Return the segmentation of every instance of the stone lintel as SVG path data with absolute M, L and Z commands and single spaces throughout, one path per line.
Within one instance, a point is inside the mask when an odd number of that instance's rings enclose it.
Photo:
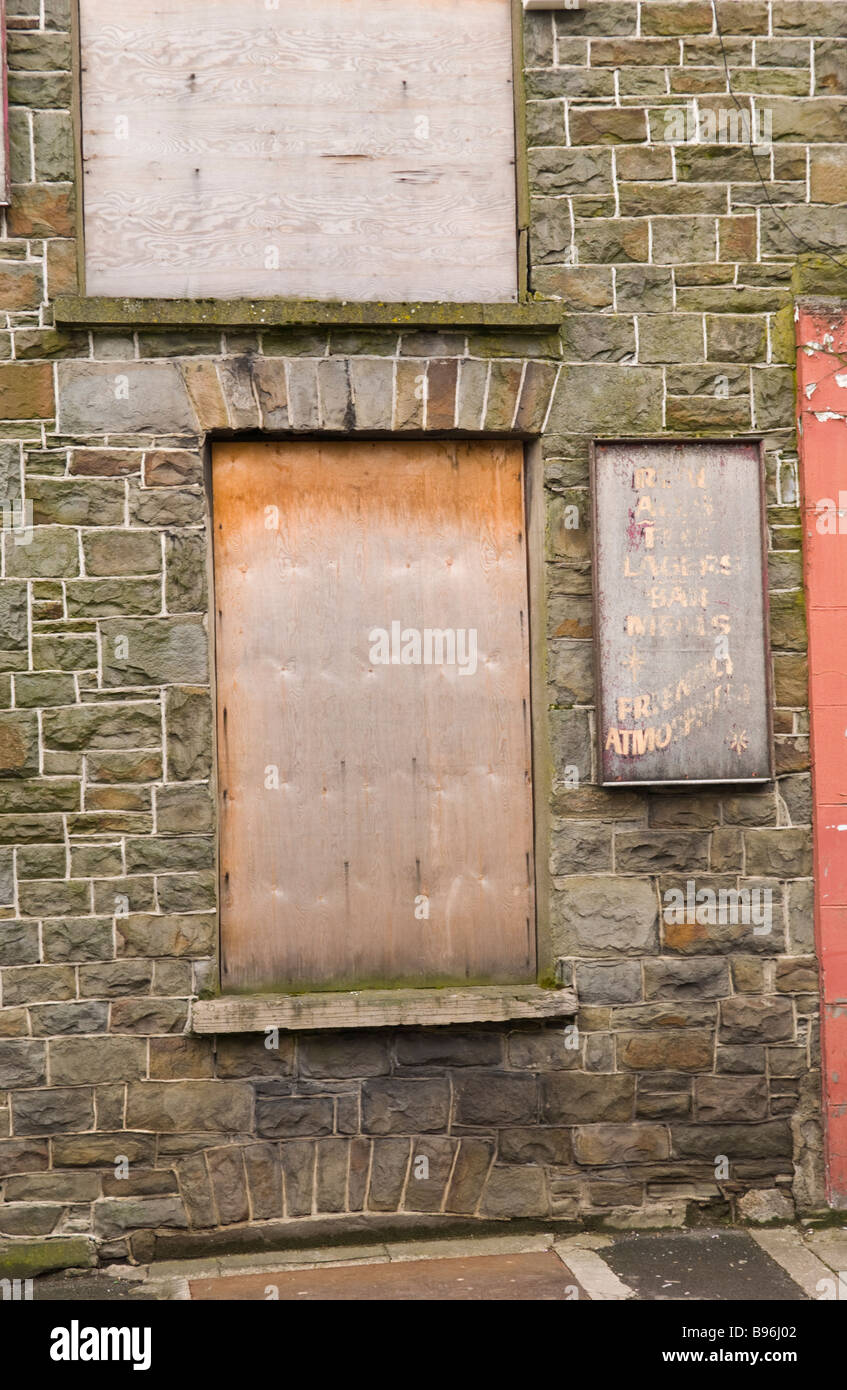
M 578 1008 L 574 991 L 530 986 L 484 986 L 449 989 L 400 989 L 293 995 L 231 996 L 195 1002 L 192 1013 L 192 1031 L 203 1034 L 261 1032 L 271 1028 L 298 1030 L 364 1028 L 407 1026 L 429 1026 L 525 1019 L 538 1019 L 573 1016 Z
M 407 329 L 444 327 L 549 329 L 558 327 L 564 318 L 564 305 L 556 301 L 529 301 L 514 303 L 312 301 L 285 299 L 157 299 L 109 297 L 61 296 L 55 302 L 56 324 L 92 327 L 116 327 L 139 326 L 148 330 L 201 327 L 248 328 L 291 326 L 335 326 L 344 327 L 393 326 Z

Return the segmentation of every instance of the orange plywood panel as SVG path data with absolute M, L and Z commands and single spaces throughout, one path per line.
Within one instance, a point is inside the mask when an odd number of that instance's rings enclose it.
M 512 443 L 308 442 L 216 445 L 213 457 L 219 768 L 221 799 L 222 976 L 225 986 L 238 989 L 355 988 L 369 985 L 525 981 L 535 972 L 528 627 L 522 447 Z

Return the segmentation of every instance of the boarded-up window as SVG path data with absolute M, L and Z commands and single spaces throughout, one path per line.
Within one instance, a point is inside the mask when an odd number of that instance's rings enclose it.
M 89 294 L 148 296 L 299 296 L 317 299 L 498 301 L 517 299 L 515 153 L 510 0 L 138 0 L 80 0 L 86 281 Z
M 234 989 L 348 988 L 382 984 L 497 983 L 532 979 L 535 965 L 527 589 L 521 446 L 510 442 L 216 444 L 213 454 L 214 536 L 223 984 Z

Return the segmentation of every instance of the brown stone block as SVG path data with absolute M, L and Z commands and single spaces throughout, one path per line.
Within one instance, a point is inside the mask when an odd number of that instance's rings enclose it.
M 246 1178 L 241 1148 L 234 1146 L 209 1149 L 206 1153 L 206 1161 L 220 1223 L 224 1225 L 249 1220 L 249 1209 Z
M 740 215 L 719 218 L 719 261 L 750 261 L 755 259 L 757 234 L 755 216 Z
M 177 1165 L 177 1171 L 189 1222 L 192 1227 L 210 1227 L 216 1225 L 216 1214 L 212 1197 L 212 1191 L 204 1155 L 201 1153 L 189 1155 L 181 1159 Z
M 720 1038 L 722 1043 L 757 1043 L 793 1040 L 795 1033 L 794 1013 L 790 999 L 776 997 L 740 996 L 722 1001 L 720 1006 L 721 1018 Z
M 563 1125 L 594 1121 L 626 1121 L 632 1118 L 635 1090 L 635 1079 L 624 1075 L 608 1076 L 590 1075 L 579 1072 L 562 1072 L 540 1076 L 541 1119 L 544 1124 Z
M 711 1069 L 713 1058 L 714 1040 L 712 1031 L 704 1029 L 683 1028 L 663 1031 L 648 1031 L 632 1033 L 621 1033 L 618 1038 L 618 1060 L 620 1066 L 630 1071 L 663 1070 L 686 1072 L 697 1072 Z
M 573 146 L 627 143 L 641 144 L 647 139 L 647 125 L 646 110 L 633 107 L 609 107 L 601 108 L 575 107 L 570 114 L 570 135 Z
M 213 361 L 184 361 L 180 365 L 185 386 L 199 426 L 204 431 L 229 427 L 229 420 L 223 393 Z
M 7 226 L 9 234 L 16 237 L 72 237 L 75 231 L 72 185 L 58 184 L 24 184 L 13 186 L 11 204 L 7 212 Z
M 252 1126 L 252 1089 L 246 1082 L 196 1080 L 175 1082 L 132 1082 L 128 1088 L 127 1127 L 174 1133 L 196 1131 L 248 1132 Z
M 216 1074 L 220 1077 L 232 1079 L 244 1079 L 252 1077 L 279 1077 L 291 1075 L 293 1071 L 294 1041 L 290 1034 L 279 1033 L 278 1047 L 271 1049 L 265 1048 L 265 1034 L 222 1035 L 217 1039 L 215 1057 Z
M 449 359 L 437 359 L 429 361 L 427 380 L 428 385 L 427 404 L 427 428 L 435 430 L 449 430 L 454 428 L 456 413 L 456 399 L 459 361 L 454 358 Z
M 695 1079 L 694 1088 L 697 1121 L 711 1123 L 734 1120 L 741 1116 L 750 1121 L 765 1119 L 768 1113 L 768 1084 L 763 1076 L 722 1076 L 702 1076 Z
M 446 1078 L 420 1080 L 375 1078 L 364 1082 L 362 1088 L 362 1128 L 365 1133 L 381 1135 L 437 1132 L 447 1128 L 450 1099 L 449 1086 Z
M 329 1135 L 333 1128 L 333 1099 L 329 1096 L 290 1096 L 268 1095 L 259 1093 L 256 1104 L 256 1131 L 260 1136 L 270 1138 L 290 1138 Z M 239 1083 L 213 1083 L 236 1085 Z
M 243 358 L 232 358 L 216 363 L 218 378 L 227 408 L 231 427 L 235 429 L 254 429 L 260 426 L 258 407 L 253 391 L 250 359 Z M 278 367 L 283 364 L 273 364 Z
M 270 1144 L 252 1144 L 244 1147 L 243 1154 L 250 1198 L 253 1220 L 269 1219 L 283 1216 L 282 1173 L 277 1146 Z
M 535 1076 L 497 1072 L 488 1070 L 475 1073 L 465 1072 L 454 1078 L 454 1119 L 456 1124 L 493 1128 L 501 1125 L 534 1124 L 537 1117 L 537 1082 Z
M 313 1141 L 295 1141 L 280 1145 L 280 1156 L 284 1181 L 285 1203 L 285 1213 L 287 1217 L 311 1215 L 312 1211 L 315 1158 L 315 1147 Z
M 143 455 L 140 451 L 126 450 L 88 449 L 72 449 L 69 470 L 73 476 L 117 477 L 140 473 Z
M 51 1040 L 49 1044 L 50 1076 L 52 1085 L 76 1085 L 87 1082 L 120 1082 L 145 1076 L 147 1065 L 147 1044 L 145 1040 L 122 1037 L 70 1037 Z
M 46 244 L 47 290 L 51 299 L 61 295 L 72 295 L 78 293 L 79 288 L 78 271 L 77 244 L 75 240 L 66 240 L 50 239 Z
M 13 311 L 37 309 L 42 299 L 42 280 L 40 267 L 29 264 L 5 264 L 0 271 L 0 307 L 6 310 Z
M 175 449 L 171 450 L 156 450 L 144 453 L 144 485 L 148 487 L 160 487 L 190 485 L 202 483 L 203 477 L 202 460 L 198 454 L 184 450 Z
M 644 1123 L 627 1124 L 602 1124 L 578 1126 L 574 1132 L 574 1150 L 577 1163 L 589 1166 L 641 1163 L 666 1159 L 670 1157 L 670 1142 L 667 1128 L 663 1125 Z
M 426 389 L 427 362 L 420 359 L 399 359 L 396 365 L 396 375 L 393 423 L 394 429 L 422 429 L 424 424 L 424 401 Z
M 445 1206 L 445 1211 L 471 1214 L 475 1211 L 481 1195 L 494 1153 L 494 1144 L 490 1140 L 463 1137 L 460 1141 Z
M 54 416 L 53 377 L 51 365 L 45 363 L 2 363 L 0 367 L 0 397 L 3 403 L 3 416 L 9 420 L 50 419 Z
M 485 428 L 491 430 L 511 429 L 522 380 L 523 364 L 518 362 L 496 360 L 491 362 L 485 418 Z
M 819 986 L 817 962 L 814 956 L 801 956 L 781 959 L 777 961 L 776 976 L 776 990 L 780 993 L 792 994 L 815 993 Z
M 545 1217 L 549 1210 L 549 1202 L 543 1170 L 530 1167 L 495 1167 L 490 1170 L 480 1209 L 480 1215 L 495 1217 Z

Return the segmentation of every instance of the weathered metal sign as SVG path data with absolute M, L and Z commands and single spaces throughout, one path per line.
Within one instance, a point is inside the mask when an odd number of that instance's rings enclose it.
M 772 771 L 761 452 L 758 444 L 717 442 L 689 443 L 607 443 L 595 445 L 592 473 L 594 518 L 595 614 L 600 765 L 602 784 L 760 781 L 768 779 Z

